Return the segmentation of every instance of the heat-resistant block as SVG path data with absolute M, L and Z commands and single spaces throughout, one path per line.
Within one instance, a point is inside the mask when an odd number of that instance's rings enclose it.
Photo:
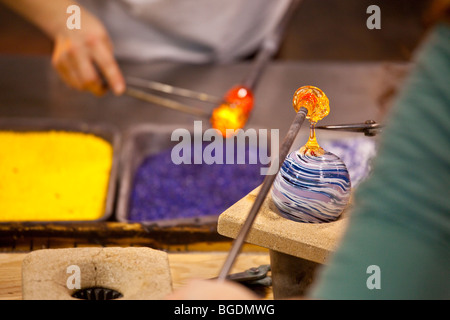
M 144 247 L 131 247 L 127 248 L 111 247 L 102 248 L 95 247 L 87 248 L 44 249 L 30 252 L 23 261 L 22 268 L 22 291 L 24 300 L 59 300 L 76 299 L 71 296 L 79 289 L 92 288 L 98 287 L 117 291 L 122 295 L 121 299 L 132 300 L 146 299 L 144 300 L 161 299 L 172 292 L 172 283 L 167 253 Z
M 335 251 L 344 232 L 348 223 L 348 207 L 336 221 L 325 223 L 306 223 L 290 220 L 277 214 L 277 208 L 274 204 L 269 194 L 262 205 L 259 212 L 247 237 L 246 242 L 276 251 L 322 264 L 326 261 L 330 254 Z M 220 215 L 218 222 L 218 230 L 219 234 L 232 238 L 236 238 L 252 206 L 259 191 L 260 186 L 251 192 Z

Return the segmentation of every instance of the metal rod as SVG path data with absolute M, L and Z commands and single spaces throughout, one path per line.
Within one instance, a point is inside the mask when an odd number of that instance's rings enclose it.
M 191 114 L 196 116 L 208 118 L 208 120 L 211 115 L 211 113 L 198 108 L 193 107 L 182 104 L 173 100 L 168 99 L 157 96 L 134 88 L 127 87 L 125 94 L 132 97 L 148 102 L 161 106 L 179 111 L 185 113 Z
M 316 129 L 329 130 L 346 131 L 351 132 L 359 132 L 363 133 L 367 136 L 374 136 L 382 131 L 383 125 L 377 123 L 373 120 L 368 120 L 363 123 L 348 124 L 334 125 L 317 126 Z
M 144 79 L 136 77 L 127 76 L 126 79 L 127 83 L 132 85 L 157 91 L 172 95 L 175 95 L 188 98 L 194 99 L 205 102 L 210 102 L 216 104 L 221 103 L 223 99 L 206 93 L 200 92 L 195 91 L 183 88 L 177 87 L 163 83 Z
M 296 115 L 291 125 L 287 134 L 284 139 L 280 149 L 278 157 L 273 160 L 271 166 L 271 174 L 274 165 L 278 165 L 276 172 L 270 175 L 267 175 L 264 180 L 261 188 L 249 213 L 235 240 L 234 240 L 231 248 L 219 274 L 218 279 L 220 281 L 224 281 L 231 270 L 237 257 L 248 234 L 259 211 L 285 159 L 304 121 L 307 114 L 307 109 L 302 106 Z
M 269 36 L 264 40 L 261 48 L 258 53 L 250 70 L 243 81 L 243 85 L 253 91 L 255 90 L 261 76 L 263 72 L 269 61 L 277 51 L 280 45 L 282 37 L 287 26 L 296 8 L 301 1 L 302 0 L 291 0 L 290 4 L 284 15 L 277 26 Z

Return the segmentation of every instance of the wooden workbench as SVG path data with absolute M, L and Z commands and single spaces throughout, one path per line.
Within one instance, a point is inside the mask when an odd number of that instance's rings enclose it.
M 192 252 L 186 253 L 169 253 L 169 261 L 171 270 L 173 286 L 174 289 L 180 288 L 192 279 L 205 279 L 212 278 L 217 276 L 226 257 L 227 252 Z M 0 300 L 18 300 L 22 299 L 21 263 L 27 253 L 0 253 Z M 232 272 L 240 272 L 250 268 L 265 264 L 269 264 L 269 253 L 259 252 L 250 253 L 246 252 L 240 255 Z M 264 299 L 272 299 L 273 297 L 270 288 L 265 293 Z

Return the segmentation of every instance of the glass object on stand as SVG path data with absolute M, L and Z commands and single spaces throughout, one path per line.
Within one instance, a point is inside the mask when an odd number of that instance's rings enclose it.
M 315 126 L 317 122 L 327 116 L 330 110 L 328 99 L 321 89 L 311 86 L 305 86 L 298 89 L 294 94 L 293 105 L 297 113 L 302 106 L 308 110 L 307 118 L 310 123 L 310 133 L 307 143 L 301 148 L 290 153 L 286 158 L 274 182 L 272 190 L 272 199 L 279 211 L 279 215 L 295 221 L 314 223 L 329 222 L 337 220 L 348 203 L 351 191 L 351 184 L 348 171 L 342 160 L 334 154 L 325 150 L 318 144 L 315 133 Z

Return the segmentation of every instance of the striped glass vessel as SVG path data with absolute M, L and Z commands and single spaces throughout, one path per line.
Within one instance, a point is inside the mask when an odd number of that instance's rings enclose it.
M 272 190 L 272 198 L 274 203 L 279 210 L 280 215 L 292 220 L 302 222 L 315 223 L 330 222 L 338 219 L 349 201 L 351 189 L 351 184 L 348 171 L 342 160 L 334 154 L 326 151 L 321 155 L 317 156 L 308 155 L 300 151 L 293 151 L 286 158 L 274 182 Z

